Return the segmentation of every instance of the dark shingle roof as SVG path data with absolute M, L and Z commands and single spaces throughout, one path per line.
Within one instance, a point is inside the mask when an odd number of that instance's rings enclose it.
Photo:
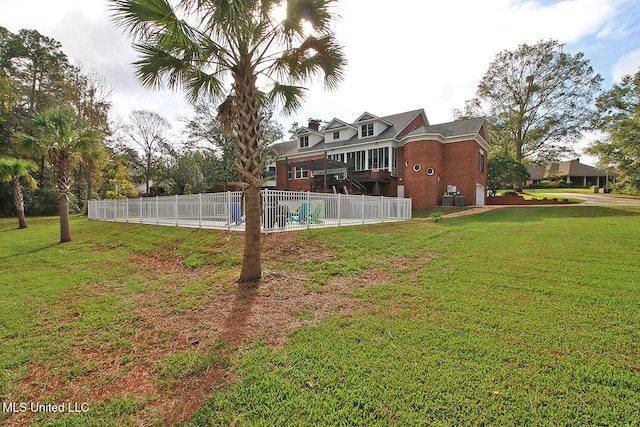
M 610 176 L 618 176 L 618 173 L 614 171 L 608 172 L 604 170 L 598 169 L 592 166 L 581 163 L 578 159 L 558 163 L 554 163 L 544 166 L 531 165 L 527 167 L 532 180 L 539 180 L 551 178 L 577 177 L 581 177 L 585 176 L 590 177 L 604 177 L 608 174 Z
M 423 113 L 423 109 L 419 109 L 378 118 L 392 125 L 378 135 L 366 138 L 358 138 L 358 134 L 347 140 L 328 143 L 324 140 L 311 147 L 299 148 L 297 140 L 276 144 L 272 147 L 280 152 L 282 156 L 321 151 L 334 148 L 352 145 L 352 144 L 386 140 L 395 138 L 399 133 L 409 125 L 413 119 Z M 410 131 L 406 136 L 426 134 L 437 134 L 446 137 L 475 134 L 480 132 L 486 118 L 474 118 L 435 125 L 430 125 L 418 127 Z
M 479 132 L 485 120 L 484 116 L 479 118 L 475 118 L 456 121 L 441 124 L 419 127 L 410 132 L 409 135 L 422 134 L 438 134 L 447 137 L 466 135 L 475 134 Z
M 282 155 L 280 156 L 286 156 L 298 153 L 297 152 L 298 146 L 298 140 L 293 140 L 274 144 L 270 147 Z

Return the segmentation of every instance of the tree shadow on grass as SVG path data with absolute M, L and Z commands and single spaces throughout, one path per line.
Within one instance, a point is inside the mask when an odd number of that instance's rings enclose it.
M 247 321 L 258 294 L 259 286 L 259 282 L 247 282 L 245 283 L 238 283 L 235 293 L 235 298 L 230 313 L 221 325 L 221 333 L 219 338 L 220 342 L 226 342 L 229 347 L 234 348 L 242 344 L 247 335 L 246 331 Z
M 4 256 L 0 256 L 0 260 L 8 259 L 16 257 L 21 257 L 29 254 L 33 254 L 38 253 L 45 250 L 50 249 L 59 245 L 60 245 L 59 241 L 54 243 L 50 243 L 44 246 L 25 251 L 18 252 L 13 254 Z

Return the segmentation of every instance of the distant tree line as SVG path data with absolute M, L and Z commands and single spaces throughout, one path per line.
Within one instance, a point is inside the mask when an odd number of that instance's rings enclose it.
M 83 70 L 81 66 L 71 64 L 58 42 L 33 30 L 20 30 L 16 35 L 0 26 L 0 216 L 19 216 L 19 227 L 26 227 L 24 212 L 31 216 L 86 212 L 88 200 L 145 196 L 153 194 L 187 194 L 234 188 L 241 178 L 233 165 L 234 157 L 233 134 L 224 132 L 217 119 L 215 106 L 203 103 L 195 105 L 193 117 L 184 119 L 184 132 L 172 136 L 169 121 L 153 111 L 133 110 L 124 121 L 113 117 L 110 85 L 95 72 Z M 276 121 L 267 120 L 263 137 L 270 143 L 284 137 L 283 129 Z M 69 230 L 60 239 L 70 239 Z M 62 229 L 69 227 L 61 222 Z

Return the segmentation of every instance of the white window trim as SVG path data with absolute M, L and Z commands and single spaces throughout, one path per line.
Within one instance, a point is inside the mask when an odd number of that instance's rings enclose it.
M 299 136 L 299 148 L 305 148 L 309 147 L 309 135 Z

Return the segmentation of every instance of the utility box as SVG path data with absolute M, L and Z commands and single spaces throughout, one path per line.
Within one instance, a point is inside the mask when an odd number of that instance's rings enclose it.
M 466 206 L 466 196 L 455 196 L 455 206 Z
M 442 204 L 442 206 L 453 206 L 454 200 L 454 196 L 452 195 L 443 195 Z

